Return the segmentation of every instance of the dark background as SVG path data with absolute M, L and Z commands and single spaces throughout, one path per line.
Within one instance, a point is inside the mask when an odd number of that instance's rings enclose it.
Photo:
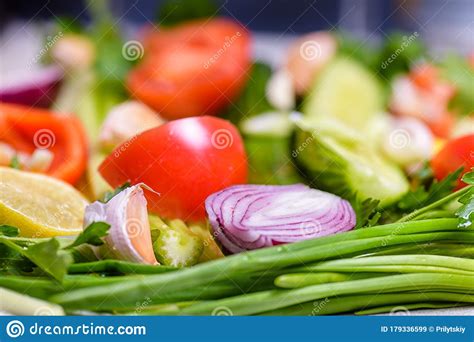
M 324 29 L 340 28 L 362 37 L 381 38 L 395 30 L 411 32 L 417 31 L 428 46 L 434 49 L 453 49 L 468 52 L 474 49 L 474 0 L 226 0 L 214 0 L 220 8 L 219 14 L 236 18 L 252 30 L 278 33 L 295 34 Z M 4 24 L 11 18 L 20 18 L 28 20 L 51 19 L 55 17 L 68 16 L 87 24 L 88 20 L 85 1 L 47 0 L 0 0 L 0 23 Z M 121 19 L 120 23 L 137 25 L 148 22 L 156 22 L 158 10 L 163 1 L 157 0 L 111 0 L 113 16 Z

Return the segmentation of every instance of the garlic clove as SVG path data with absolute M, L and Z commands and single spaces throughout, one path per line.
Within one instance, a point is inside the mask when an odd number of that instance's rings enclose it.
M 102 258 L 116 258 L 122 260 L 150 264 L 157 264 L 153 249 L 149 223 L 148 219 L 147 204 L 141 185 L 135 185 L 124 190 L 115 196 L 108 203 L 95 202 L 86 207 L 84 225 L 86 226 L 93 222 L 100 221 L 107 222 L 110 226 L 109 233 L 104 239 L 105 245 L 100 247 L 97 251 L 98 256 Z

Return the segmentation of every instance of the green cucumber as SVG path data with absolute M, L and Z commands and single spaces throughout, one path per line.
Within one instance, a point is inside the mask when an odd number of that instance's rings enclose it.
M 199 236 L 192 232 L 183 221 L 177 219 L 169 221 L 167 224 L 156 216 L 149 215 L 153 243 L 153 247 L 155 255 L 160 264 L 168 266 L 183 267 L 194 265 L 198 262 L 203 252 L 204 246 L 203 242 Z
M 303 105 L 303 112 L 310 118 L 330 117 L 337 119 L 351 127 L 364 128 L 371 119 L 383 110 L 384 99 L 383 90 L 377 79 L 364 66 L 349 58 L 345 57 L 339 57 L 328 65 L 316 80 L 314 85 Z
M 276 112 L 268 112 L 252 117 L 241 122 L 240 128 L 244 137 L 244 142 L 248 157 L 249 169 L 249 182 L 257 184 L 275 184 L 279 185 L 296 183 L 301 181 L 300 177 L 291 160 L 291 134 L 293 130 L 293 125 L 289 118 L 289 114 Z
M 293 156 L 298 164 L 304 171 L 310 183 L 318 188 L 348 198 L 355 191 L 362 200 L 369 198 L 378 199 L 381 206 L 387 206 L 393 203 L 403 196 L 409 190 L 409 184 L 404 174 L 397 166 L 386 160 L 357 132 L 349 129 L 341 129 L 341 125 L 338 121 L 328 120 L 312 121 L 295 118 L 296 130 Z

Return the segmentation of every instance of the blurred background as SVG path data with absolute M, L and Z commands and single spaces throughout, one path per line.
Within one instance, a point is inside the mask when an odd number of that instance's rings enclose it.
M 395 30 L 418 32 L 433 53 L 442 53 L 447 50 L 455 50 L 462 53 L 466 53 L 474 49 L 474 1 L 470 0 L 300 0 L 215 0 L 220 14 L 236 18 L 253 31 L 267 33 L 261 37 L 255 53 L 258 55 L 278 38 L 279 45 L 284 45 L 288 36 L 323 29 L 340 29 L 349 31 L 359 38 L 364 38 L 376 42 Z M 5 25 L 12 18 L 29 20 L 52 19 L 59 17 L 68 17 L 87 24 L 86 1 L 45 0 L 41 1 L 17 0 L 2 0 L 0 4 L 1 24 Z M 120 25 L 134 27 L 149 22 L 157 22 L 157 14 L 163 2 L 159 0 L 115 0 L 113 10 L 116 17 L 121 18 Z M 206 6 L 207 1 L 200 1 Z M 199 0 L 187 0 L 199 2 Z

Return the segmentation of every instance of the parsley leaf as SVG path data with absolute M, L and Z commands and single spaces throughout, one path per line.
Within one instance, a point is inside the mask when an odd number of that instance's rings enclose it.
M 360 200 L 357 195 L 357 193 L 354 193 L 348 196 L 348 200 L 351 204 L 356 216 L 356 225 L 353 229 L 357 229 L 365 227 L 370 227 L 376 225 L 381 218 L 382 214 L 378 206 L 381 201 L 370 198 L 364 200 Z
M 404 211 L 409 211 L 418 209 L 433 203 L 450 194 L 455 188 L 457 180 L 462 172 L 463 168 L 461 167 L 444 178 L 443 180 L 439 181 L 434 180 L 429 187 L 421 185 L 404 195 L 398 204 L 398 208 Z

